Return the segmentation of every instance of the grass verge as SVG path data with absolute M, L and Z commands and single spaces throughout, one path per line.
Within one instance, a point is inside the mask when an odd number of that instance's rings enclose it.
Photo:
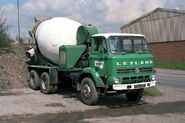
M 10 45 L 9 47 L 0 47 L 0 52 L 1 54 L 4 50 L 5 53 L 8 52 L 15 54 L 14 48 Z
M 144 91 L 144 96 L 161 96 L 162 94 L 158 88 L 156 87 L 152 87 L 150 88 L 146 88 Z
M 8 35 L 4 32 L 0 32 L 0 49 L 3 50 L 10 52 L 13 52 L 13 48 L 10 42 L 11 40 Z
M 180 63 L 172 62 L 174 63 L 170 62 L 172 63 L 168 62 L 157 62 L 159 63 L 155 63 L 155 67 L 158 68 L 168 69 L 181 70 L 185 70 L 185 63 Z

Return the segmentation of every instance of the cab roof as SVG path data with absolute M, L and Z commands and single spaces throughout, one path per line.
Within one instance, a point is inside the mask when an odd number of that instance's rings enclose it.
M 138 37 L 136 36 L 142 37 L 146 37 L 144 35 L 140 34 L 126 33 L 101 33 L 93 35 L 93 37 L 101 36 L 105 36 L 103 37 L 107 38 L 111 36 L 134 36 Z

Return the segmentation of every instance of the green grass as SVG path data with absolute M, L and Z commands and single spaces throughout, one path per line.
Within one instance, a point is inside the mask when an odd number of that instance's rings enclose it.
M 12 52 L 13 50 L 13 49 L 10 43 L 10 39 L 6 33 L 0 33 L 0 49 L 3 48 L 1 49 L 6 49 L 7 51 Z
M 7 51 L 8 52 L 16 54 L 15 53 L 14 49 L 11 44 L 8 44 L 10 45 L 0 47 L 0 51 L 2 49 Z
M 147 96 L 161 96 L 162 94 L 158 88 L 156 87 L 152 87 L 150 88 L 146 88 L 144 91 L 144 95 Z
M 6 41 L 0 40 L 0 48 L 9 48 L 7 49 L 11 48 L 10 42 L 9 42 L 5 40 Z
M 158 68 L 168 69 L 181 70 L 185 70 L 185 62 L 183 63 L 182 61 L 181 63 L 179 62 L 180 63 L 174 62 L 157 62 L 156 64 L 155 62 L 155 67 Z

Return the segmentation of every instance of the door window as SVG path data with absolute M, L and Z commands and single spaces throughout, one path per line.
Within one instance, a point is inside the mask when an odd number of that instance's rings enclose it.
M 104 44 L 105 40 L 105 38 L 103 37 L 95 37 L 94 40 L 94 44 L 93 51 L 95 51 L 99 52 L 103 49 L 101 48 L 105 48 Z

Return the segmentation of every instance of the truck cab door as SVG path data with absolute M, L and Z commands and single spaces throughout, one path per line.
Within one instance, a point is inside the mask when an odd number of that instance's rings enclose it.
M 91 48 L 90 59 L 90 67 L 96 68 L 95 69 L 99 74 L 100 76 L 104 76 L 107 66 L 106 65 L 106 60 L 107 50 L 106 41 L 105 37 L 94 37 L 92 40 Z

